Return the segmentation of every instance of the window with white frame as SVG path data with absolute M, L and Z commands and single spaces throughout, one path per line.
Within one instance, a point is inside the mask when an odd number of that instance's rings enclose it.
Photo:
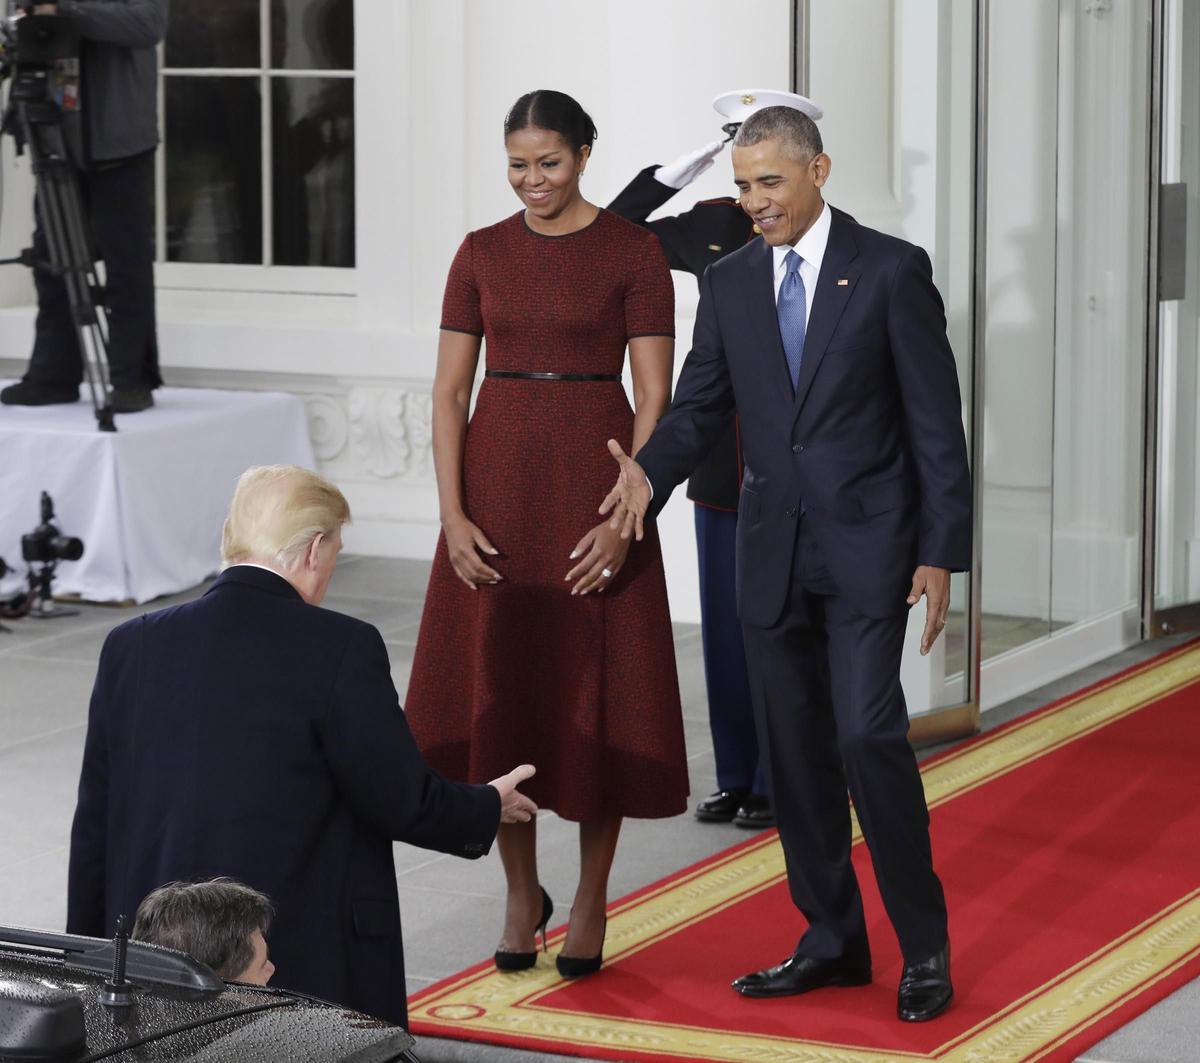
M 353 0 L 172 0 L 161 74 L 162 149 L 158 159 L 157 259 L 177 276 L 224 278 L 253 272 L 255 286 L 276 287 L 267 277 L 273 274 L 287 289 L 303 270 L 318 289 L 336 290 L 355 262 L 354 135 L 354 39 Z

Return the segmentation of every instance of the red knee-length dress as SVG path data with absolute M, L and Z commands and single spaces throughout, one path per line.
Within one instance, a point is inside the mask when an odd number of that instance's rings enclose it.
M 500 553 L 487 561 L 505 577 L 499 585 L 468 589 L 452 571 L 444 536 L 439 537 L 408 688 L 406 713 L 417 741 L 432 767 L 455 779 L 484 783 L 530 761 L 538 772 L 521 790 L 568 820 L 588 821 L 611 815 L 653 818 L 684 812 L 688 790 L 680 699 L 659 539 L 650 525 L 605 593 L 572 597 L 564 575 L 576 564 L 568 555 L 585 533 L 599 523 L 598 506 L 615 481 L 617 468 L 605 446 L 610 437 L 631 448 L 634 417 L 621 382 L 550 381 L 486 377 L 467 431 L 463 468 L 464 508 Z M 603 209 L 589 226 L 570 234 L 548 238 L 528 228 L 523 212 L 467 236 L 452 265 L 444 299 L 442 328 L 485 336 L 487 368 L 523 372 L 620 374 L 629 338 L 674 333 L 673 285 L 656 236 Z

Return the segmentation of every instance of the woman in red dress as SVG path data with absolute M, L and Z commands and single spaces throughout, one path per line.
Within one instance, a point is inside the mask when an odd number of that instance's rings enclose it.
M 581 872 L 558 969 L 569 978 L 599 969 L 603 945 L 608 877 L 623 817 L 669 817 L 685 811 L 688 790 L 680 703 L 660 546 L 653 532 L 632 546 L 600 520 L 596 506 L 612 485 L 610 437 L 636 452 L 670 402 L 674 326 L 673 285 L 655 235 L 583 199 L 579 185 L 596 131 L 580 104 L 562 93 L 540 90 L 519 98 L 505 120 L 508 178 L 524 209 L 498 224 L 468 234 L 455 257 L 446 286 L 433 401 L 433 440 L 442 524 L 406 699 L 409 723 L 430 764 L 457 780 L 487 781 L 522 761 L 535 763 L 538 774 L 521 788 L 542 807 L 580 824 Z M 508 886 L 506 916 L 495 963 L 504 970 L 534 965 L 537 929 L 544 931 L 552 907 L 537 878 L 535 823 L 502 826 L 497 837 Z M 486 339 L 486 375 L 468 425 L 468 412 L 482 339 Z M 631 410 L 620 378 L 628 346 L 636 410 Z

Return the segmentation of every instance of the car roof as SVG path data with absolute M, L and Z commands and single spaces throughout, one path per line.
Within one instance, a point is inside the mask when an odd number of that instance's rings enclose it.
M 107 978 L 100 971 L 106 953 L 112 956 L 112 942 L 0 927 L 0 1019 L 0 1026 L 31 1029 L 46 1018 L 45 1002 L 56 1002 L 78 1013 L 68 996 L 80 1001 L 86 1047 L 77 1044 L 69 1053 L 34 1057 L 57 1063 L 88 1063 L 95 1060 L 162 1060 L 225 1063 L 250 1059 L 294 1063 L 383 1063 L 390 1060 L 411 1059 L 412 1038 L 402 1028 L 317 999 L 279 989 L 221 982 L 210 970 L 183 954 L 135 942 L 128 943 L 128 979 L 134 986 L 132 1006 L 112 1008 L 100 1002 Z M 21 1035 L 0 1030 L 0 1057 L 22 1045 L 6 1045 L 3 1039 Z M 180 970 L 163 976 L 160 972 L 177 957 Z M 77 948 L 56 945 L 60 942 L 75 943 Z M 94 946 L 90 956 L 84 943 Z

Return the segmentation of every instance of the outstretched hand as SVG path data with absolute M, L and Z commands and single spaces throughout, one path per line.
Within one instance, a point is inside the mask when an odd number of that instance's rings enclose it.
M 926 624 L 921 639 L 920 653 L 927 656 L 946 624 L 950 598 L 950 573 L 947 569 L 930 566 L 918 566 L 914 572 L 907 604 L 913 606 L 925 595 L 927 602 Z
M 500 819 L 502 823 L 519 823 L 528 822 L 538 811 L 537 805 L 529 798 L 519 792 L 517 788 L 520 784 L 533 776 L 536 770 L 532 764 L 524 764 L 514 769 L 506 775 L 494 780 L 489 784 L 499 792 L 501 799 L 501 810 Z
M 633 534 L 639 542 L 644 538 L 644 521 L 652 496 L 650 485 L 644 471 L 639 464 L 626 454 L 616 440 L 610 439 L 607 444 L 610 452 L 619 465 L 620 469 L 616 484 L 606 497 L 599 510 L 600 515 L 612 514 L 609 526 L 613 531 L 619 531 L 622 539 L 629 539 Z

